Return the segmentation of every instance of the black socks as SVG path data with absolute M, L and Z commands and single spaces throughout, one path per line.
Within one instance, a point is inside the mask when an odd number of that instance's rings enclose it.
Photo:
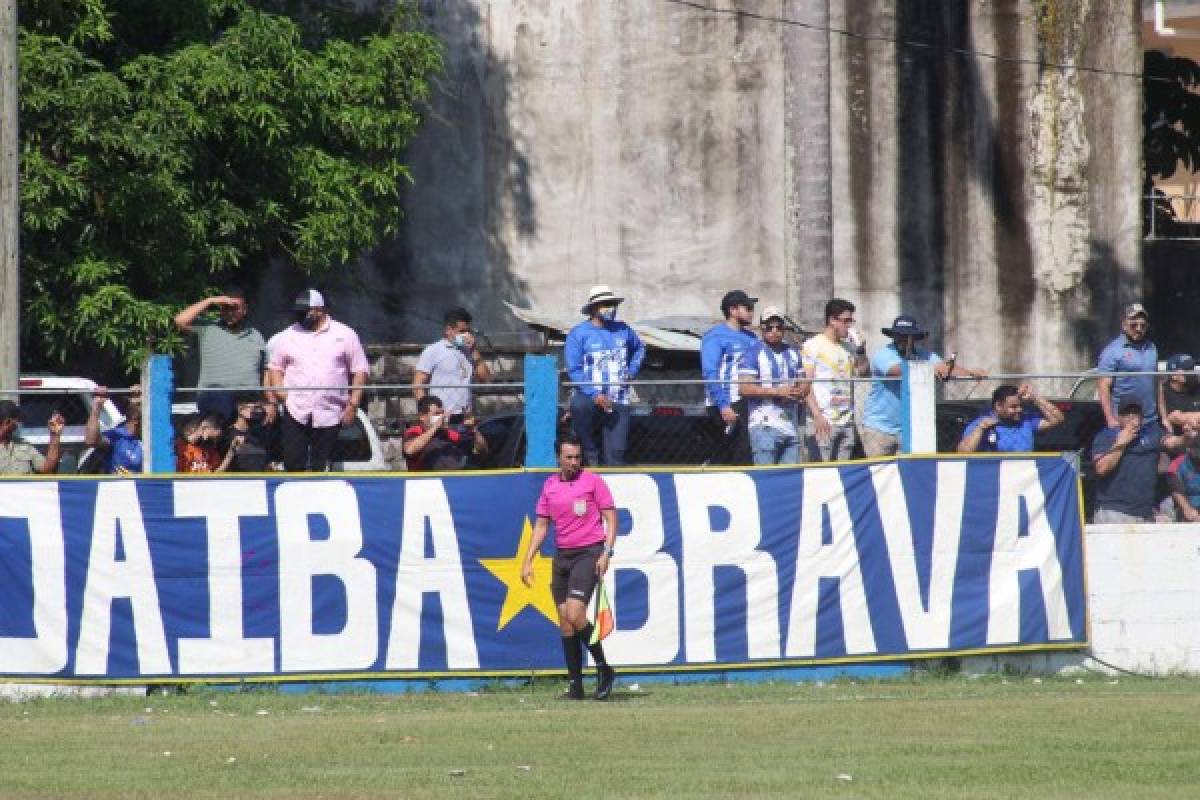
M 585 627 L 578 632 L 577 636 L 580 643 L 588 648 L 594 662 L 598 668 L 603 669 L 608 667 L 603 648 L 601 643 L 590 644 L 590 640 L 592 636 L 594 627 L 592 623 L 588 623 Z
M 569 681 L 582 681 L 582 652 L 581 641 L 576 633 L 576 635 L 562 637 L 562 645 Z

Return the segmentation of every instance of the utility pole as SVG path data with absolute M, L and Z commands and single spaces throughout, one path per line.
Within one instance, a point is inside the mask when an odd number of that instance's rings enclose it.
M 19 177 L 17 0 L 0 0 L 0 392 L 13 392 L 18 388 L 19 376 L 19 208 L 18 181 Z M 17 400 L 15 395 L 7 394 L 7 398 Z

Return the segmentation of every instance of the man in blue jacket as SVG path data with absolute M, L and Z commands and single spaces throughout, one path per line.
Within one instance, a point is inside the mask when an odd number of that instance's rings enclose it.
M 565 345 L 565 358 L 569 379 L 575 385 L 570 404 L 571 426 L 582 443 L 586 462 L 590 465 L 619 466 L 624 464 L 629 428 L 630 381 L 636 377 L 645 355 L 644 344 L 630 326 L 615 319 L 618 305 L 624 300 L 605 285 L 592 286 L 588 300 L 580 311 L 589 319 L 575 326 L 568 334 Z
M 723 296 L 720 308 L 726 320 L 705 333 L 702 340 L 701 355 L 702 376 L 705 380 L 706 402 L 709 414 L 721 424 L 725 432 L 725 450 L 714 459 L 716 463 L 742 465 L 750 463 L 750 451 L 747 430 L 746 402 L 739 392 L 738 375 L 747 358 L 758 348 L 758 339 L 750 328 L 753 322 L 754 307 L 757 300 L 741 290 L 733 290 Z

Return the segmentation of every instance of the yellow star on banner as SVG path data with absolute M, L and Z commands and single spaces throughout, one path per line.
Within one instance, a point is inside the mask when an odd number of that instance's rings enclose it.
M 521 579 L 521 559 L 532 538 L 533 526 L 526 516 L 516 553 L 510 558 L 479 559 L 479 563 L 506 586 L 506 595 L 500 613 L 497 631 L 501 630 L 527 606 L 531 605 L 552 623 L 558 625 L 557 611 L 550 589 L 552 573 L 552 559 L 542 556 L 540 552 L 534 554 L 533 567 L 534 582 L 532 587 L 527 587 Z

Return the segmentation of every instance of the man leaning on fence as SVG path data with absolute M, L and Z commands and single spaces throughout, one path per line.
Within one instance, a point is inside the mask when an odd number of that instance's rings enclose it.
M 766 307 L 760 317 L 762 341 L 744 360 L 739 371 L 741 393 L 747 398 L 748 432 L 753 460 L 756 465 L 801 464 L 804 429 L 803 402 L 809 391 L 808 383 L 802 381 L 804 375 L 799 351 L 785 341 L 784 336 L 788 326 L 783 312 L 776 307 Z
M 805 342 L 801 348 L 805 373 L 813 382 L 807 400 L 810 422 L 807 441 L 810 459 L 825 461 L 843 461 L 852 458 L 857 439 L 854 424 L 854 384 L 835 379 L 869 375 L 870 370 L 863 337 L 854 327 L 855 304 L 840 298 L 833 298 L 825 305 L 825 329 Z
M 1033 452 L 1036 433 L 1063 423 L 1064 415 L 1054 404 L 1037 394 L 1030 384 L 1013 385 L 1005 384 L 997 388 L 992 394 L 990 411 L 971 421 L 966 427 L 958 447 L 958 452 L 1013 452 L 1024 453 Z M 1024 408 L 1027 403 L 1037 410 Z
M 722 425 L 725 433 L 722 442 L 722 452 L 714 454 L 714 463 L 741 465 L 748 463 L 750 457 L 748 437 L 746 402 L 740 393 L 738 383 L 739 372 L 747 356 L 757 348 L 758 340 L 750 328 L 754 318 L 754 308 L 758 299 L 750 296 L 742 290 L 733 290 L 724 295 L 719 306 L 726 321 L 715 326 L 704 334 L 701 345 L 701 370 L 705 382 L 707 412 Z
M 452 422 L 456 422 L 473 410 L 472 383 L 485 383 L 491 380 L 492 373 L 477 347 L 476 337 L 471 327 L 473 318 L 465 308 L 455 307 L 446 311 L 443 317 L 442 338 L 423 349 L 416 364 L 413 377 L 413 395 L 419 401 L 431 391 L 440 398 Z
M 902 420 L 900 380 L 881 380 L 885 378 L 900 378 L 903 373 L 902 365 L 905 361 L 930 362 L 937 377 L 944 379 L 952 375 L 963 375 L 978 378 L 987 377 L 982 371 L 945 363 L 938 354 L 919 347 L 917 343 L 929 336 L 912 315 L 901 315 L 896 317 L 891 327 L 881 331 L 893 340 L 875 353 L 871 360 L 871 375 L 880 379 L 873 383 L 866 405 L 863 422 L 863 443 L 866 456 L 873 457 L 895 455 L 899 450 Z
M 589 318 L 573 327 L 565 340 L 564 357 L 569 380 L 575 384 L 570 403 L 571 426 L 582 444 L 586 465 L 620 466 L 624 464 L 630 423 L 630 387 L 626 384 L 638 375 L 645 353 L 645 347 L 635 331 L 628 324 L 616 320 L 618 306 L 624 300 L 605 285 L 592 286 L 581 313 Z
M 295 323 L 273 338 L 270 350 L 269 381 L 277 396 L 284 396 L 284 409 L 281 426 L 281 441 L 285 470 L 292 472 L 322 472 L 328 469 L 340 427 L 354 424 L 370 368 L 356 332 L 329 316 L 324 297 L 315 289 L 307 289 L 297 297 L 294 304 Z
M 214 389 L 231 386 L 241 390 L 264 384 L 266 362 L 264 337 L 257 329 L 245 323 L 248 310 L 244 294 L 240 289 L 228 288 L 224 294 L 205 298 L 185 308 L 174 317 L 174 324 L 183 333 L 192 335 L 196 341 L 199 366 L 198 387 Z M 220 414 L 223 425 L 231 422 L 236 414 L 233 391 L 209 391 L 198 393 L 196 400 L 198 413 L 205 416 L 211 413 Z M 216 310 L 217 319 L 206 318 L 205 313 Z
M 1120 334 L 1104 348 L 1098 359 L 1097 370 L 1103 373 L 1126 373 L 1130 372 L 1153 373 L 1157 371 L 1157 348 L 1148 336 L 1149 322 L 1147 311 L 1140 303 L 1133 303 L 1124 309 Z M 1108 428 L 1118 428 L 1118 408 L 1133 400 L 1142 411 L 1143 423 L 1160 423 L 1160 396 L 1157 376 L 1150 374 L 1141 375 L 1102 376 L 1097 379 L 1097 395 Z
M 63 416 L 57 411 L 52 413 L 47 423 L 49 442 L 45 456 L 32 445 L 20 440 L 18 435 L 21 419 L 21 413 L 18 404 L 8 399 L 0 401 L 0 474 L 16 475 L 39 474 L 51 474 L 57 471 L 61 453 L 61 437 L 65 424 Z

